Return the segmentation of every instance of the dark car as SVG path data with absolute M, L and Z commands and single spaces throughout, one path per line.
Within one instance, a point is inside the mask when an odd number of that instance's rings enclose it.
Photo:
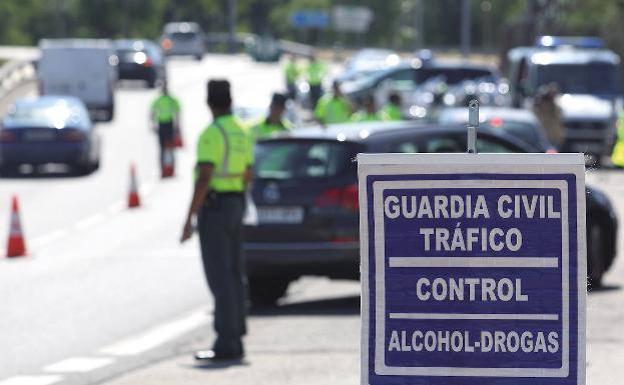
M 0 130 L 0 171 L 4 174 L 11 174 L 17 172 L 20 166 L 25 164 L 33 166 L 37 166 L 52 163 L 69 165 L 74 167 L 82 174 L 87 174 L 99 168 L 100 154 L 99 141 L 88 112 L 83 102 L 74 97 L 52 96 L 44 96 L 34 99 L 25 99 L 19 100 L 11 106 L 7 115 L 2 122 Z
M 303 275 L 320 275 L 332 278 L 359 279 L 359 226 L 357 181 L 355 155 L 362 152 L 425 153 L 466 152 L 466 128 L 460 125 L 435 125 L 413 122 L 385 122 L 340 125 L 299 129 L 288 135 L 258 142 L 256 149 L 255 182 L 252 194 L 257 207 L 258 224 L 245 226 L 246 240 L 244 246 L 248 269 L 251 301 L 257 305 L 272 304 L 284 294 L 290 282 Z M 598 284 L 603 273 L 609 268 L 614 258 L 617 222 L 609 201 L 604 194 L 593 188 L 588 191 L 588 225 L 589 275 Z M 538 152 L 535 148 L 507 135 L 485 129 L 480 130 L 477 148 L 479 152 L 502 153 L 517 153 Z
M 156 43 L 148 40 L 117 40 L 115 44 L 116 49 L 119 60 L 118 68 L 119 74 L 118 78 L 121 80 L 144 80 L 150 88 L 154 88 L 159 82 L 163 82 L 166 78 L 164 57 L 160 48 Z
M 533 147 L 538 152 L 554 152 L 555 148 L 549 141 L 544 129 L 539 121 L 532 111 L 523 109 L 500 107 L 481 107 L 479 113 L 481 128 L 506 134 L 512 136 L 521 141 Z M 468 124 L 468 108 L 456 108 L 447 108 L 440 110 L 434 120 L 440 124 Z
M 346 82 L 343 86 L 343 92 L 351 98 L 356 99 L 373 94 L 377 88 L 384 84 L 390 89 L 402 91 L 415 91 L 417 86 L 435 78 L 443 79 L 446 85 L 454 85 L 466 80 L 486 79 L 497 80 L 499 76 L 496 70 L 488 66 L 473 63 L 461 62 L 430 61 L 425 64 L 419 59 L 415 59 L 408 62 L 404 62 L 392 67 L 374 72 L 353 82 Z

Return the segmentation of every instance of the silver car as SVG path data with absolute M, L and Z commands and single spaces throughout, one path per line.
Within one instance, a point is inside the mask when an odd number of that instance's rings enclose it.
M 192 56 L 198 60 L 201 60 L 205 51 L 205 35 L 198 23 L 190 22 L 177 22 L 175 23 L 169 23 L 165 25 L 163 34 L 160 40 L 160 44 L 166 56 Z

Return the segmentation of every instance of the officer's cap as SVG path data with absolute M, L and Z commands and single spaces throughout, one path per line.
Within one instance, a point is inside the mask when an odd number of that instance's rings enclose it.
M 207 98 L 208 104 L 214 107 L 223 108 L 230 108 L 232 103 L 231 95 L 230 90 L 230 83 L 226 80 L 214 79 L 208 81 L 207 88 Z

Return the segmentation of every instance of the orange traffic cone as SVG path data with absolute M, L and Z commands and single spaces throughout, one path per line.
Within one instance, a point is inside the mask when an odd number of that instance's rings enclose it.
M 172 143 L 166 145 L 164 150 L 163 157 L 163 161 L 161 167 L 161 177 L 163 178 L 174 177 L 174 151 L 173 149 L 174 147 Z
M 7 248 L 7 257 L 20 257 L 26 255 L 26 250 L 25 243 L 21 227 L 20 219 L 19 214 L 19 206 L 17 196 L 13 196 L 12 201 L 12 207 L 10 221 L 10 227 Z
M 137 183 L 136 176 L 135 165 L 131 163 L 130 170 L 130 182 L 128 200 L 128 208 L 135 208 L 140 206 L 140 200 Z

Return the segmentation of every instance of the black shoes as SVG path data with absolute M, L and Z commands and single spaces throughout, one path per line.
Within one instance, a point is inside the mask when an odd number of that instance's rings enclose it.
M 212 361 L 218 361 L 239 360 L 244 357 L 244 353 L 241 351 L 237 352 L 219 351 L 214 350 L 203 350 L 195 352 L 194 356 L 196 360 L 201 361 L 207 362 Z

